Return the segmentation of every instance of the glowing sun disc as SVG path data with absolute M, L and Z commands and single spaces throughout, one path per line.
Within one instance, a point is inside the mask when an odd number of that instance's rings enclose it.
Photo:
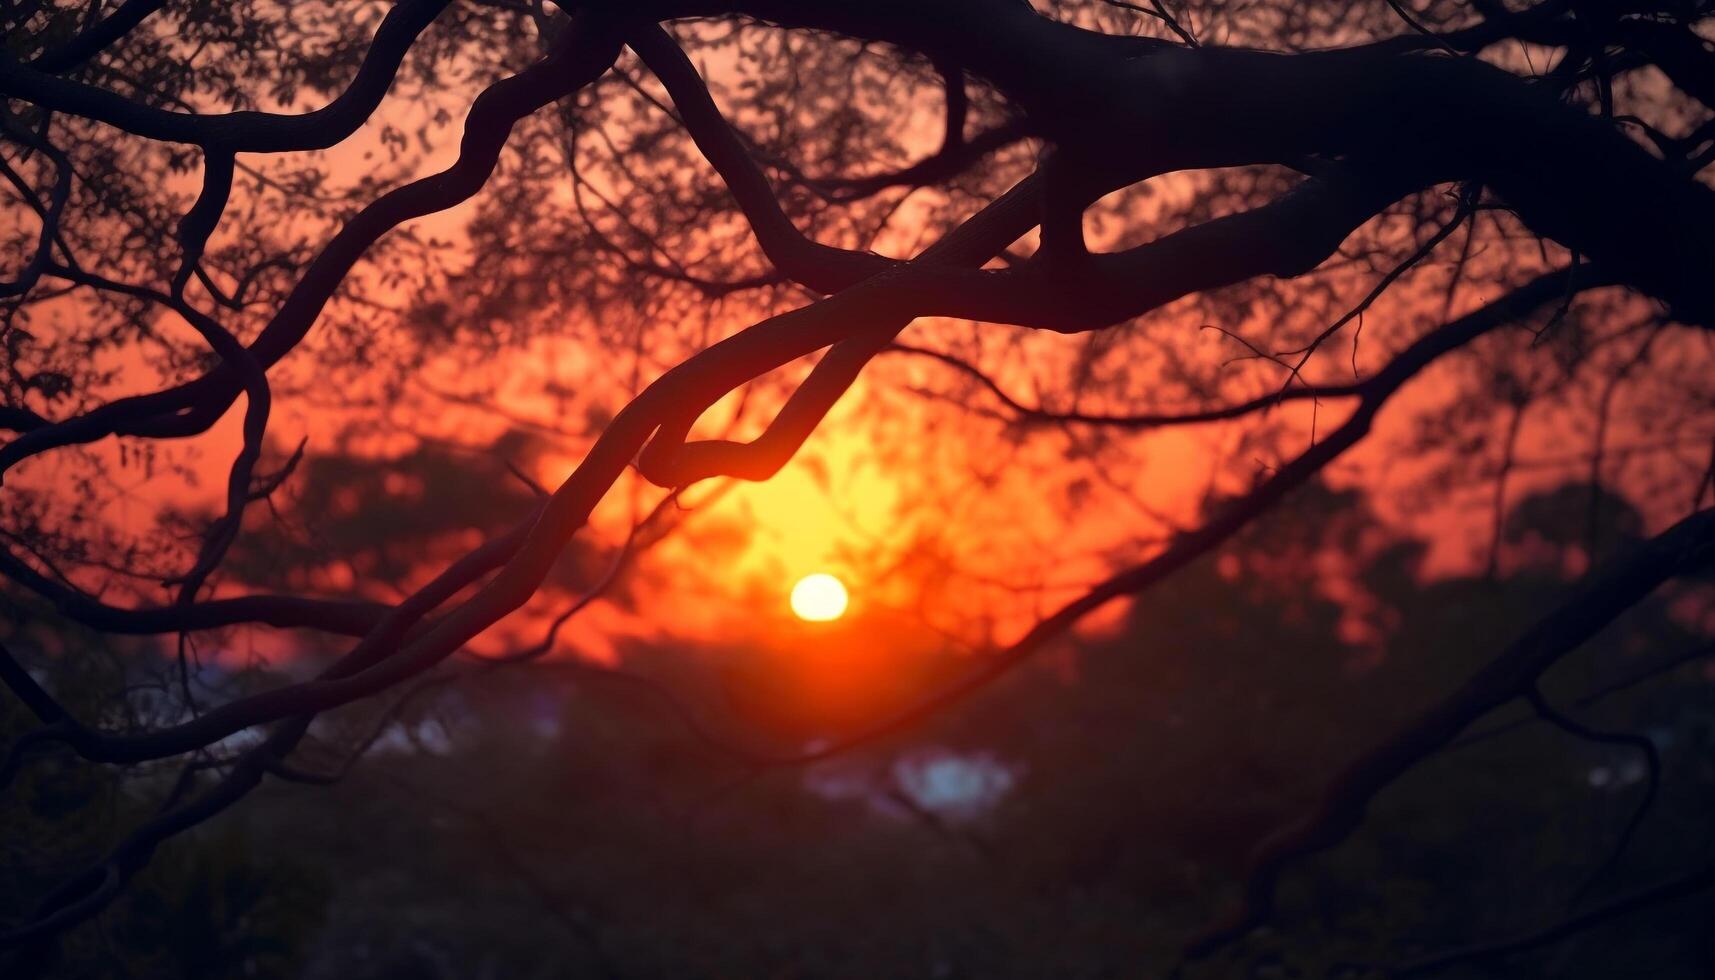
M 815 573 L 807 576 L 798 581 L 791 591 L 790 604 L 793 611 L 802 620 L 813 622 L 825 622 L 837 619 L 845 612 L 848 604 L 848 594 L 843 584 L 834 576 L 824 573 Z

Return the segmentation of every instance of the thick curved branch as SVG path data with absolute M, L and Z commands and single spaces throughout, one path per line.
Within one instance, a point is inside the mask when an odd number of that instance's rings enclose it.
M 769 261 L 793 279 L 819 292 L 832 293 L 895 265 L 891 260 L 873 253 L 851 251 L 816 242 L 804 236 L 784 213 L 765 175 L 720 112 L 694 66 L 673 39 L 656 24 L 634 26 L 625 41 L 664 85 L 694 143 L 722 178 L 743 213 Z
M 927 283 L 944 269 L 979 266 L 1029 229 L 1039 215 L 1042 181 L 1038 175 L 1031 175 L 909 263 L 892 267 L 885 273 L 776 320 L 786 324 L 796 317 L 817 320 L 822 327 L 838 324 L 842 334 L 759 437 L 748 444 L 717 440 L 684 441 L 694 421 L 733 385 L 709 389 L 685 401 L 662 424 L 638 458 L 638 470 L 658 485 L 674 488 L 719 475 L 751 480 L 767 479 L 789 460 L 872 358 L 917 316 Z
M 255 623 L 284 629 L 305 628 L 342 635 L 361 636 L 375 626 L 387 607 L 379 603 L 281 595 L 251 595 L 167 606 L 130 609 L 105 604 L 41 573 L 5 549 L 0 549 L 0 575 L 42 596 L 60 613 L 73 621 L 104 632 L 125 635 L 146 635 L 209 630 L 245 623 Z
M 22 406 L 0 405 L 0 429 L 6 429 L 15 432 L 27 432 L 48 424 L 48 420 L 32 410 Z
M 991 81 L 1025 113 L 1035 131 L 1065 148 L 1089 143 L 1089 159 L 1106 161 L 1096 187 L 1110 189 L 1174 170 L 1272 162 L 1287 165 L 1307 157 L 1344 155 L 1365 158 L 1373 180 L 1391 172 L 1418 175 L 1409 182 L 1472 181 L 1489 187 L 1533 229 L 1604 266 L 1626 283 L 1665 302 L 1685 322 L 1715 325 L 1715 278 L 1708 275 L 1708 256 L 1715 253 L 1715 192 L 1647 153 L 1607 122 L 1557 100 L 1554 93 L 1477 59 L 1440 57 L 1369 47 L 1283 55 L 1240 49 L 1196 48 L 1105 36 L 1053 21 L 1009 0 L 940 0 L 929 17 L 918 3 L 890 0 L 854 5 L 825 0 L 751 0 L 737 5 L 743 13 L 788 26 L 825 29 L 953 60 Z M 672 16 L 708 14 L 733 6 L 690 2 L 662 5 Z
M 55 69 L 24 65 L 12 57 L 0 55 L 0 93 L 44 108 L 103 122 L 134 135 L 160 141 L 221 148 L 229 152 L 279 152 L 328 148 L 344 140 L 368 119 L 390 87 L 400 65 L 422 31 L 448 6 L 449 0 L 401 0 L 383 20 L 353 81 L 334 101 L 321 108 L 299 115 L 251 111 L 239 111 L 207 115 L 169 111 L 137 103 L 111 92 L 52 74 Z
M 1195 225 L 1121 252 L 1086 255 L 1068 264 L 1033 261 L 1009 270 L 949 269 L 926 280 L 918 290 L 918 315 L 950 317 L 1075 333 L 1104 328 L 1159 308 L 1182 297 L 1264 276 L 1291 278 L 1307 273 L 1329 257 L 1355 229 L 1417 186 L 1361 186 L 1311 178 L 1271 203 Z
M 983 270 L 975 267 L 1005 245 L 954 256 L 933 248 L 911 263 L 785 317 L 807 316 L 867 318 L 862 336 L 843 341 L 816 367 L 763 435 L 748 445 L 718 440 L 682 443 L 694 420 L 725 391 L 704 392 L 664 424 L 638 462 L 644 475 L 661 486 L 678 487 L 719 474 L 754 480 L 767 478 L 789 459 L 868 361 L 916 317 L 939 315 L 1073 332 L 1102 328 L 1192 293 L 1267 274 L 1294 276 L 1315 267 L 1383 202 L 1397 196 L 1394 188 L 1353 188 L 1321 181 L 1309 181 L 1269 205 L 1188 228 L 1119 254 L 1089 256 L 1069 267 L 1033 262 L 1017 269 Z M 1024 182 L 966 225 L 985 220 L 996 226 L 989 239 L 1010 241 L 1040 216 L 1042 176 Z

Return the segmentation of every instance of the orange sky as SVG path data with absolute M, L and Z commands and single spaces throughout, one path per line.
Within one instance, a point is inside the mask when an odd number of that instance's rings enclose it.
M 745 634 L 760 621 L 794 636 L 786 599 L 793 581 L 813 571 L 834 572 L 852 589 L 852 618 L 900 611 L 971 642 L 1006 638 L 1113 567 L 1116 553 L 1142 557 L 1164 529 L 1153 514 L 1178 525 L 1191 522 L 1210 484 L 1231 491 L 1276 459 L 1226 460 L 1244 423 L 1126 438 L 1117 470 L 1096 475 L 1084 464 L 1064 465 L 1065 442 L 1049 431 L 1008 449 L 1014 454 L 935 508 L 917 505 L 923 474 L 886 463 L 877 438 L 911 433 L 937 418 L 959 423 L 916 439 L 919 460 L 955 471 L 998 464 L 996 426 L 979 420 L 961 432 L 964 417 L 956 406 L 918 401 L 865 376 L 795 459 L 773 480 L 726 490 L 686 527 L 725 530 L 716 549 L 693 533 L 669 539 L 645 557 L 636 574 L 645 595 L 642 615 L 603 606 L 573 635 L 577 647 L 597 657 L 612 653 L 612 636 L 670 634 L 709 639 Z M 1430 511 L 1396 501 L 1393 491 L 1419 480 L 1425 461 L 1399 458 L 1390 452 L 1417 413 L 1447 397 L 1441 374 L 1431 371 L 1386 411 L 1370 445 L 1336 470 L 1335 480 L 1360 480 L 1375 489 L 1381 514 L 1433 539 L 1430 568 L 1441 573 L 1468 568 L 1487 534 L 1487 514 L 1464 498 Z M 120 525 L 142 524 L 163 504 L 215 506 L 226 465 L 238 448 L 242 400 L 213 430 L 189 444 L 170 447 L 201 475 L 195 487 L 174 479 L 130 480 L 109 516 Z M 543 393 L 550 385 L 579 388 L 592 356 L 569 339 L 540 345 L 488 366 L 499 383 L 495 403 L 507 413 L 554 423 L 561 404 Z M 498 415 L 417 392 L 411 407 L 424 435 L 480 447 L 514 424 Z M 336 447 L 343 429 L 368 415 L 280 398 L 271 429 L 277 447 L 308 437 L 311 450 Z M 358 136 L 324 157 L 332 172 L 362 172 L 375 165 L 380 125 L 413 125 L 432 110 L 393 99 Z M 1531 424 L 1520 437 L 1521 457 L 1564 459 L 1561 468 L 1519 466 L 1517 491 L 1576 472 L 1578 446 L 1551 424 Z M 1408 338 L 1389 335 L 1389 318 L 1408 298 L 1386 298 L 1374 309 L 1359 366 L 1371 371 Z M 594 518 L 594 533 L 610 542 L 621 538 L 634 502 L 660 493 L 618 487 Z M 583 445 L 568 441 L 529 465 L 540 482 L 555 486 L 577 462 Z M 944 387 L 950 375 L 939 367 L 895 358 L 875 367 L 891 378 Z M 1232 353 L 1219 335 L 1199 331 L 1195 315 L 1172 309 L 1156 315 L 1181 318 L 1195 355 L 1222 359 Z M 412 223 L 413 230 L 457 241 L 474 203 Z M 905 254 L 918 242 L 919 226 L 908 206 L 877 246 Z M 1080 340 L 1045 336 L 1029 341 L 1047 364 L 1068 361 Z M 1087 485 L 1087 498 L 1068 521 L 1046 503 L 1075 480 Z M 431 365 L 426 375 L 437 390 L 471 388 L 459 365 Z M 424 174 L 450 163 L 457 146 L 446 139 L 411 167 Z M 1313 408 L 1299 403 L 1277 410 L 1309 442 Z M 903 339 L 934 347 L 945 326 L 919 322 Z M 403 450 L 411 441 L 404 436 L 365 443 L 379 459 Z M 881 432 L 863 411 L 880 403 L 901 414 Z M 52 483 L 56 464 L 51 460 L 28 463 L 26 480 Z M 1344 409 L 1331 403 L 1314 412 L 1320 432 L 1336 426 Z M 1000 368 L 999 381 L 1026 394 L 1032 378 Z M 313 368 L 299 355 L 281 365 L 283 379 Z M 147 372 L 135 371 L 124 387 L 135 391 L 157 383 Z M 717 425 L 731 412 L 732 399 L 709 412 L 704 424 Z M 1253 364 L 1232 367 L 1269 385 L 1275 379 Z M 922 133 L 936 133 L 933 106 L 924 107 Z M 243 236 L 247 229 L 228 221 L 220 235 Z M 731 330 L 748 320 L 738 309 L 726 317 Z M 114 457 L 111 441 L 96 452 Z

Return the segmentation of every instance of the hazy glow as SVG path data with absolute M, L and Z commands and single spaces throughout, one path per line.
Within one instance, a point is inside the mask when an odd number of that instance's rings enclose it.
M 793 612 L 801 619 L 813 622 L 823 622 L 835 620 L 845 612 L 848 602 L 847 592 L 843 584 L 833 576 L 822 572 L 803 577 L 792 589 L 790 603 Z

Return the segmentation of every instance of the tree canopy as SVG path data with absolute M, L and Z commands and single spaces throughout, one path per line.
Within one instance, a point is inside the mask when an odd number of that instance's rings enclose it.
M 1384 811 L 1431 841 L 1448 832 L 1397 800 L 1511 708 L 1643 766 L 1637 807 L 1605 821 L 1562 914 L 1501 940 L 1381 924 L 1400 963 L 1330 956 L 1318 968 L 1412 974 L 1534 948 L 1715 885 L 1710 853 L 1638 845 L 1643 820 L 1677 824 L 1711 785 L 1684 714 L 1708 648 L 1715 447 L 1709 330 L 1715 327 L 1715 11 L 1703 2 L 1035 2 L 549 3 L 539 0 L 258 3 L 128 1 L 7 4 L 0 64 L 0 341 L 1 678 L 14 697 L 0 782 L 30 817 L 19 851 L 60 846 L 86 863 L 20 875 L 2 941 L 22 965 L 46 969 L 58 938 L 121 900 L 134 878 L 162 890 L 155 853 L 273 783 L 338 783 L 455 690 L 510 692 L 503 677 L 560 677 L 648 708 L 555 720 L 555 745 L 587 739 L 667 795 L 718 792 L 719 774 L 801 773 L 831 801 L 842 777 L 991 872 L 1003 853 L 1072 890 L 1087 875 L 1127 894 L 1194 891 L 1199 915 L 1167 943 L 1182 969 L 1244 953 L 1306 886 L 1355 895 L 1350 865 L 1330 884 L 1304 871 Z M 801 551 L 757 545 L 780 515 L 742 485 L 788 480 L 849 527 L 827 549 L 859 583 L 850 630 L 785 634 L 757 614 Z M 958 753 L 960 785 L 1011 794 L 975 824 L 928 804 L 925 746 Z M 591 835 L 670 836 L 625 790 L 586 817 Z M 307 928 L 244 868 L 229 874 L 225 911 Z M 780 816 L 800 857 L 830 824 Z M 760 862 L 758 841 L 724 836 L 722 862 Z M 459 747 L 439 753 L 471 783 L 482 776 Z M 1469 796 L 1505 792 L 1505 780 L 1463 776 Z M 280 887 L 302 897 L 321 887 L 289 868 Z M 197 858 L 218 870 L 254 841 Z M 236 941 L 225 964 L 273 955 Z M 1319 954 L 1349 943 L 1325 922 Z M 598 975 L 623 958 L 594 944 Z M 1054 825 L 1084 836 L 1049 847 Z

